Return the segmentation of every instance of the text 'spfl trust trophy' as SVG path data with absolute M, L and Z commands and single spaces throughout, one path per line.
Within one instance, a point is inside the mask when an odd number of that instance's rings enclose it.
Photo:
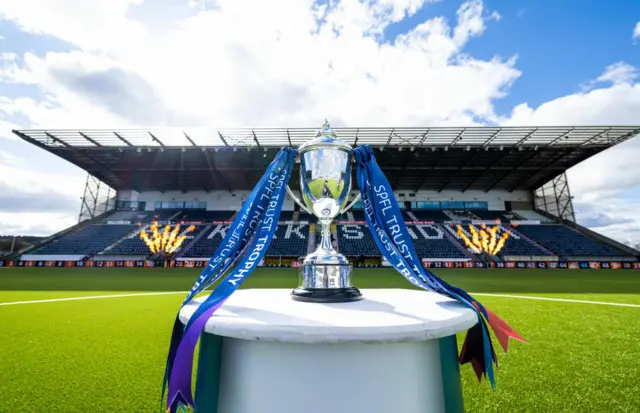
M 334 218 L 351 208 L 359 199 L 360 194 L 346 207 L 351 191 L 352 164 L 354 160 L 352 147 L 339 139 L 326 120 L 321 130 L 317 131 L 315 138 L 299 147 L 300 180 L 302 203 L 287 186 L 288 193 L 301 208 L 308 213 L 317 217 L 321 233 L 321 240 L 316 250 L 306 256 L 300 269 L 300 284 L 292 293 L 292 298 L 297 301 L 331 303 L 356 301 L 362 299 L 360 291 L 351 284 L 352 267 L 347 258 L 334 249 L 331 240 L 331 224 Z

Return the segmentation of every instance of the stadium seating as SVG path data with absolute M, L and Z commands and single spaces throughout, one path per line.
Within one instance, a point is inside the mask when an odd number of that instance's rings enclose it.
M 561 225 L 519 225 L 516 230 L 553 252 L 563 257 L 580 256 L 623 256 L 628 254 L 626 254 L 601 242 L 583 235 L 572 229 Z
M 362 255 L 370 257 L 379 257 L 381 255 L 368 227 L 365 225 L 338 225 L 337 227 L 338 233 L 339 251 L 346 256 L 358 256 Z
M 509 232 L 509 237 L 501 251 L 498 253 L 498 257 L 513 256 L 546 256 L 553 255 L 517 232 L 506 226 L 500 225 L 497 235 L 498 239 L 505 232 Z M 458 240 L 461 245 L 465 245 L 464 242 L 457 232 L 457 225 L 450 225 L 446 227 L 452 235 Z M 466 225 L 462 225 L 463 230 L 469 239 L 472 238 Z
M 469 257 L 463 250 L 462 246 L 454 244 L 450 238 L 444 233 L 445 229 L 443 226 L 434 224 L 423 224 L 421 225 L 408 225 L 407 227 L 416 249 L 417 254 L 421 258 L 460 259 L 468 259 Z
M 304 256 L 307 252 L 307 246 L 309 231 L 309 227 L 305 224 L 296 223 L 294 224 L 283 224 L 278 226 L 275 236 L 269 248 L 267 255 L 272 256 Z M 182 257 L 200 258 L 207 257 L 211 257 L 223 239 L 230 225 L 224 224 L 211 225 L 207 233 L 201 236 L 197 241 L 181 254 Z
M 31 255 L 77 254 L 92 255 L 103 250 L 119 239 L 136 229 L 137 225 L 91 225 L 77 232 L 75 232 L 40 248 Z
M 145 242 L 139 238 L 140 230 L 138 230 L 109 249 L 102 252 L 100 255 L 111 256 L 146 256 L 151 254 L 150 251 Z M 193 232 L 186 233 L 187 226 L 182 226 L 179 233 L 187 236 L 182 246 L 187 246 L 192 239 L 196 236 L 207 226 L 205 225 L 198 225 Z M 148 225 L 144 228 L 151 237 Z M 175 252 L 180 253 L 180 249 Z
M 211 257 L 223 239 L 230 226 L 229 224 L 215 224 L 210 226 L 206 233 L 201 236 L 198 240 L 180 254 L 182 257 L 201 258 L 207 258 Z
M 287 224 L 279 225 L 274 238 L 266 255 L 273 256 L 292 256 L 299 257 L 307 254 L 307 250 L 309 231 L 309 226 L 306 224 Z

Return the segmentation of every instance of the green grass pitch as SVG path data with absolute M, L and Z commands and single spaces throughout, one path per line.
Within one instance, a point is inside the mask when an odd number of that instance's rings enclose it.
M 497 391 L 492 391 L 488 383 L 478 384 L 469 365 L 461 366 L 466 411 L 471 412 L 640 412 L 640 272 L 618 270 L 437 270 L 446 281 L 477 294 L 478 299 L 506 320 L 531 343 L 527 344 L 512 341 L 508 356 L 498 349 L 500 365 L 497 375 Z M 172 323 L 184 293 L 174 294 L 48 302 L 23 305 L 0 305 L 0 412 L 158 412 L 160 391 Z M 129 293 L 187 291 L 200 272 L 195 269 L 3 268 L 0 272 L 0 303 Z M 293 288 L 297 281 L 296 271 L 291 269 L 260 269 L 248 279 L 243 288 Z M 408 282 L 391 270 L 356 270 L 354 278 L 359 288 L 410 288 Z M 550 301 L 482 295 L 487 294 L 538 296 L 637 305 L 633 307 Z

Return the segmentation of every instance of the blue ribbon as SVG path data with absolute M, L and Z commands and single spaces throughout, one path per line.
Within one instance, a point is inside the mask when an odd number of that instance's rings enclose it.
M 209 318 L 255 269 L 266 253 L 275 233 L 285 195 L 285 190 L 291 174 L 296 151 L 290 148 L 284 148 L 276 157 L 246 202 L 220 245 L 183 303 L 183 307 L 192 300 L 194 296 L 216 281 L 237 261 L 235 268 L 197 309 L 184 328 L 178 317 L 175 322 L 163 386 L 163 397 L 168 382 L 169 390 L 166 406 L 172 413 L 183 406 L 194 406 L 191 391 L 191 381 L 193 358 L 196 343 Z
M 366 219 L 374 239 L 379 249 L 392 266 L 410 282 L 418 287 L 438 293 L 457 300 L 475 311 L 478 315 L 479 323 L 470 330 L 470 335 L 477 337 L 481 332 L 481 340 L 475 340 L 474 344 L 482 348 L 471 349 L 472 357 L 480 363 L 484 372 L 488 375 L 491 385 L 495 387 L 493 364 L 496 360 L 488 328 L 484 318 L 487 314 L 483 306 L 463 290 L 448 284 L 434 274 L 424 268 L 419 259 L 390 185 L 377 163 L 374 156 L 372 148 L 368 145 L 363 145 L 354 150 L 357 163 L 357 178 L 361 193 Z

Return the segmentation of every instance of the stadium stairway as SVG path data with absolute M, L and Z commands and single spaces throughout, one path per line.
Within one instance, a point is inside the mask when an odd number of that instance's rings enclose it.
M 448 239 L 454 245 L 468 257 L 473 261 L 477 261 L 479 259 L 474 254 L 470 252 L 468 248 L 464 245 L 461 242 L 456 236 L 452 235 L 451 228 L 449 225 L 443 225 L 441 226 L 445 229 L 444 234 Z
M 97 216 L 92 219 L 88 219 L 56 233 L 23 249 L 17 251 L 5 257 L 7 259 L 16 259 L 21 256 L 37 250 L 61 238 L 83 229 L 94 223 L 99 222 L 107 218 L 115 212 L 113 209 Z
M 148 230 L 151 224 L 147 224 L 138 227 L 123 237 L 115 241 L 103 250 L 87 258 L 91 259 L 97 255 L 108 255 L 109 251 L 115 248 L 123 242 L 128 239 L 130 239 L 140 234 L 144 230 Z
M 183 257 L 184 253 L 190 250 L 192 246 L 196 244 L 200 238 L 210 231 L 212 224 L 207 224 L 194 236 L 192 240 L 191 240 L 186 244 L 181 246 L 178 251 L 175 255 L 176 258 Z

